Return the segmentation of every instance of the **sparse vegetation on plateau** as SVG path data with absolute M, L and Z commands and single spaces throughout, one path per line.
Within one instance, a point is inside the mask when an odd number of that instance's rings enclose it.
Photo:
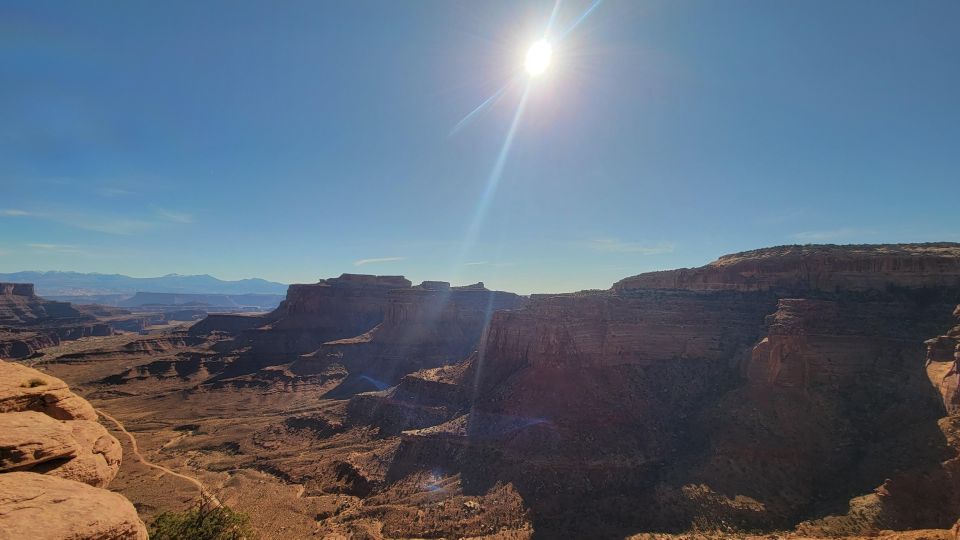
M 245 513 L 236 511 L 225 506 L 215 506 L 209 499 L 203 498 L 194 508 L 181 512 L 166 512 L 157 516 L 151 524 L 149 533 L 152 540 L 254 540 L 256 536 L 249 524 L 249 517 Z

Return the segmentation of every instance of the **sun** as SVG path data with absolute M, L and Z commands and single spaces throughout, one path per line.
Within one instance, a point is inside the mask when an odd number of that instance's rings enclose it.
M 524 65 L 526 71 L 532 78 L 543 74 L 550 65 L 552 54 L 552 48 L 549 42 L 545 40 L 539 40 L 530 47 L 527 52 Z

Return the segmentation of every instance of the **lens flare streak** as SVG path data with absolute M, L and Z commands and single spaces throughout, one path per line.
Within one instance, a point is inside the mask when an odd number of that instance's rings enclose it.
M 497 103 L 504 94 L 516 80 L 516 77 L 512 78 L 492 95 L 485 100 L 471 112 L 466 115 L 453 127 L 448 136 L 454 135 L 467 125 L 483 111 Z
M 495 194 L 514 140 L 519 123 L 527 104 L 531 87 L 531 77 L 527 77 L 527 82 L 502 146 L 489 176 L 484 190 L 478 202 L 472 219 L 461 246 L 460 254 L 454 265 L 455 273 L 459 270 L 474 245 L 488 208 Z M 457 123 L 450 132 L 450 136 L 454 135 L 473 120 L 481 112 L 489 108 L 499 100 L 516 79 L 515 75 L 503 86 Z M 604 0 L 595 0 L 554 42 L 560 42 L 578 27 Z M 485 339 L 481 339 L 474 376 L 473 392 L 476 393 L 484 366 L 485 354 Z M 557 17 L 562 0 L 556 0 L 549 18 L 543 35 L 545 40 L 550 34 Z M 492 310 L 492 305 L 488 305 L 487 324 Z
M 496 191 L 514 140 L 518 125 L 526 107 L 530 91 L 531 85 L 528 81 L 525 88 L 500 151 L 489 176 L 484 191 L 479 200 L 472 220 L 461 247 L 461 255 L 457 263 L 464 261 L 474 243 L 486 213 L 488 207 Z
M 572 25 L 559 36 L 558 40 L 562 40 L 580 25 L 599 5 L 603 3 L 603 0 L 595 0 L 593 4 L 571 24 Z

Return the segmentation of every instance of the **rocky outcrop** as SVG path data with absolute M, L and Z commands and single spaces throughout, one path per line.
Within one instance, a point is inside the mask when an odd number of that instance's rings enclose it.
M 35 293 L 34 285 L 31 283 L 20 283 L 0 282 L 0 295 L 9 296 L 34 297 Z
M 79 324 L 64 321 L 64 324 L 50 323 L 44 327 L 31 327 L 27 329 L 11 328 L 0 328 L 0 358 L 13 359 L 28 358 L 45 348 L 59 345 L 64 341 L 69 341 L 87 337 L 99 337 L 113 335 L 113 327 L 109 324 L 92 322 Z
M 358 393 L 349 400 L 347 412 L 350 423 L 354 425 L 372 425 L 378 427 L 381 435 L 394 435 L 406 430 L 425 428 L 443 423 L 465 413 L 469 402 L 469 393 L 465 383 L 465 370 L 472 366 L 471 361 L 454 365 L 422 370 L 404 376 L 397 386 L 383 391 Z
M 895 298 L 822 300 L 812 299 L 780 299 L 776 311 L 766 319 L 767 335 L 753 350 L 751 361 L 747 367 L 747 378 L 751 383 L 761 386 L 770 385 L 805 389 L 818 386 L 855 384 L 869 373 L 898 370 L 904 354 L 925 356 L 924 338 L 939 331 L 949 320 L 949 303 L 926 307 L 926 299 L 903 296 Z
M 40 413 L 29 411 L 17 413 L 0 413 L 0 472 L 7 472 L 20 469 L 28 469 L 51 460 L 69 459 L 77 455 L 78 447 L 69 427 L 62 422 Z
M 707 447 L 688 470 L 670 479 L 675 484 L 705 484 L 720 492 L 742 494 L 764 505 L 765 511 L 739 523 L 743 526 L 786 527 L 816 513 L 819 506 L 869 493 L 891 475 L 939 463 L 949 452 L 938 435 L 937 420 L 944 414 L 923 372 L 926 338 L 947 325 L 957 291 L 939 301 L 916 294 L 840 295 L 830 299 L 782 299 L 766 321 L 767 335 L 758 342 L 744 368 L 746 383 L 729 391 L 697 422 L 697 429 L 707 436 Z M 926 513 L 908 520 L 878 521 L 861 527 L 945 527 L 946 508 L 929 505 Z M 716 519 L 732 519 L 719 514 Z
M 0 328 L 0 358 L 15 359 L 28 358 L 44 348 L 58 345 L 60 341 L 56 333 L 39 332 L 27 330 L 7 328 Z
M 0 358 L 16 359 L 30 357 L 42 348 L 58 345 L 63 341 L 92 336 L 108 336 L 114 332 L 110 324 L 97 321 L 96 306 L 77 307 L 65 302 L 50 301 L 33 294 L 34 289 L 32 284 L 13 283 L 0 283 Z
M 116 438 L 111 435 L 97 422 L 78 420 L 67 422 L 73 438 L 76 442 L 77 451 L 71 458 L 60 462 L 48 462 L 29 470 L 78 481 L 96 487 L 106 487 L 117 475 L 122 459 L 122 448 Z
M 361 334 L 379 324 L 383 319 L 387 304 L 387 294 L 392 290 L 411 287 L 411 283 L 402 276 L 383 276 L 344 274 L 337 278 L 330 278 L 310 285 L 294 284 L 289 287 L 287 297 L 273 314 L 275 321 L 270 327 L 275 330 L 307 329 L 331 336 L 347 337 Z
M 220 353 L 217 360 L 222 365 L 206 383 L 213 385 L 282 385 L 339 383 L 325 396 L 342 399 L 360 392 L 384 389 L 397 383 L 405 375 L 418 370 L 458 362 L 475 350 L 491 314 L 499 310 L 519 307 L 526 299 L 515 294 L 488 290 L 481 283 L 455 288 L 446 282 L 428 281 L 414 287 L 402 276 L 374 276 L 345 274 L 310 285 L 291 285 L 286 300 L 272 313 L 256 317 L 217 315 L 196 323 L 189 333 L 220 340 L 213 348 Z
M 386 309 L 388 292 L 397 288 L 410 287 L 410 282 L 402 277 L 344 274 L 339 277 L 322 280 L 315 284 L 290 284 L 286 298 L 276 310 L 263 317 L 261 326 L 241 331 L 235 339 L 220 348 L 225 352 L 244 350 L 244 355 L 237 367 L 240 371 L 253 369 L 294 359 L 299 355 L 313 352 L 325 342 L 354 336 L 364 333 L 382 322 Z M 219 320 L 198 323 L 197 331 L 218 330 L 225 324 L 230 330 L 236 328 L 237 319 L 226 320 L 220 316 Z
M 0 326 L 20 325 L 37 323 L 50 319 L 91 319 L 92 317 L 78 310 L 68 303 L 47 300 L 35 295 L 33 285 L 28 283 L 0 283 Z
M 343 366 L 350 375 L 338 388 L 342 395 L 350 395 L 359 391 L 376 390 L 394 385 L 405 375 L 415 371 L 454 363 L 466 357 L 474 351 L 492 314 L 500 310 L 512 309 L 521 306 L 525 299 L 515 294 L 488 290 L 482 286 L 452 287 L 447 282 L 425 282 L 418 286 L 391 290 L 387 296 L 387 304 L 383 321 L 362 335 L 325 343 L 314 353 L 300 357 L 290 367 L 291 372 L 301 375 L 314 374 L 328 369 L 331 363 Z
M 104 489 L 116 475 L 121 464 L 122 447 L 96 420 L 96 413 L 90 404 L 70 391 L 62 381 L 39 371 L 16 364 L 0 361 L 0 538 L 63 539 L 147 539 L 146 529 L 130 502 L 123 497 Z
M 0 413 L 0 472 L 7 472 L 16 470 L 38 472 L 82 482 L 97 487 L 105 487 L 117 475 L 123 451 L 118 441 L 108 433 L 99 423 L 83 420 L 59 421 L 43 414 L 31 411 L 13 413 Z
M 883 290 L 892 287 L 911 288 L 960 287 L 960 244 L 954 243 L 844 246 L 830 245 L 796 245 L 762 249 L 727 255 L 704 267 L 653 272 L 624 279 L 614 285 L 614 290 L 633 289 L 658 289 L 764 291 L 821 291 L 825 292 Z
M 0 474 L 0 539 L 60 540 L 65 539 L 88 540 L 147 540 L 147 532 L 132 504 L 122 495 L 69 480 L 27 472 Z
M 16 363 L 0 361 L 0 413 L 27 411 L 37 411 L 58 420 L 96 420 L 97 416 L 92 406 L 85 400 L 73 393 L 63 381 L 50 375 Z
M 926 342 L 927 350 L 926 357 L 928 377 L 937 387 L 942 397 L 945 408 L 952 414 L 957 413 L 960 408 L 960 324 L 958 324 L 944 334 L 930 339 Z M 960 305 L 954 312 L 954 317 L 960 322 Z
M 242 332 L 261 327 L 271 322 L 271 318 L 261 315 L 254 315 L 230 313 L 211 313 L 190 327 L 189 332 L 193 335 L 209 335 L 216 332 L 234 336 L 238 335 Z
M 939 396 L 948 414 L 934 423 L 928 421 L 911 426 L 886 426 L 893 419 L 899 419 L 903 413 L 893 416 L 888 414 L 880 415 L 877 422 L 865 427 L 882 432 L 887 440 L 884 450 L 901 452 L 905 449 L 913 449 L 912 455 L 900 456 L 896 467 L 888 468 L 883 475 L 875 476 L 876 485 L 872 491 L 849 500 L 847 512 L 832 515 L 802 523 L 798 528 L 800 533 L 835 534 L 843 531 L 885 528 L 899 530 L 920 527 L 948 528 L 956 519 L 957 510 L 960 506 L 960 417 L 954 400 L 958 376 L 954 368 L 960 356 L 956 354 L 954 342 L 960 337 L 960 324 L 927 342 L 926 374 L 929 381 L 927 388 L 935 401 Z M 916 452 L 925 445 L 928 449 L 925 456 Z M 953 313 L 960 323 L 960 305 Z M 947 344 L 952 351 L 944 353 Z M 907 406 L 917 407 L 915 401 Z

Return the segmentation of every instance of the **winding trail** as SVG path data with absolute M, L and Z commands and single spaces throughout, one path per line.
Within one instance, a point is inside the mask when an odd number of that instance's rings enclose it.
M 99 409 L 95 409 L 97 413 L 113 423 L 122 432 L 128 437 L 132 448 L 132 452 L 137 459 L 146 466 L 163 472 L 190 482 L 199 489 L 201 494 L 205 499 L 210 501 L 213 506 L 218 508 L 222 506 L 219 500 L 211 493 L 206 488 L 202 482 L 195 478 L 179 473 L 160 465 L 151 462 L 144 457 L 140 451 L 135 436 L 126 429 L 123 423 L 112 416 Z

